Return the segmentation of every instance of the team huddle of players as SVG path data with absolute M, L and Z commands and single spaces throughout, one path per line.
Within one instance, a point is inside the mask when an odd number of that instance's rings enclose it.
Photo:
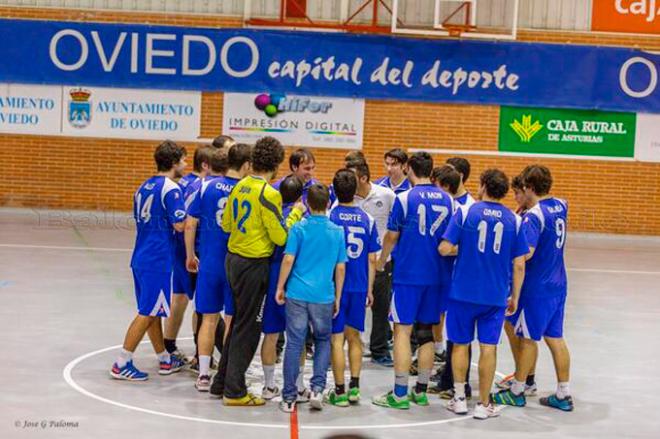
M 290 174 L 271 185 L 285 154 L 280 142 L 267 136 L 251 147 L 224 136 L 195 151 L 193 173 L 184 176 L 186 150 L 170 141 L 163 142 L 153 155 L 159 172 L 142 184 L 133 197 L 137 236 L 131 263 L 139 312 L 127 330 L 123 347 L 110 372 L 115 379 L 146 380 L 149 376 L 132 364 L 133 353 L 146 332 L 159 358 L 159 374 L 167 375 L 188 367 L 197 372 L 196 389 L 224 399 L 225 406 L 257 406 L 281 395 L 280 409 L 290 413 L 297 403 L 309 402 L 315 410 L 327 403 L 342 408 L 360 401 L 360 377 L 366 309 L 373 307 L 371 349 L 374 363 L 395 367 L 393 390 L 372 398 L 375 405 L 396 409 L 429 405 L 428 393 L 439 393 L 451 411 L 461 415 L 468 414 L 470 347 L 475 335 L 479 342 L 479 400 L 472 415 L 478 419 L 496 417 L 502 405 L 525 406 L 527 397 L 536 395 L 534 376 L 539 341 L 544 338 L 553 356 L 558 382 L 556 393 L 540 399 L 540 404 L 566 411 L 574 410 L 569 388 L 570 356 L 562 335 L 567 284 L 563 255 L 567 229 L 567 202 L 551 196 L 552 178 L 547 167 L 530 165 L 511 181 L 497 168 L 482 172 L 476 201 L 465 189 L 471 166 L 464 158 L 453 158 L 436 168 L 429 153 L 417 152 L 409 156 L 400 148 L 385 153 L 386 177 L 372 183 L 369 166 L 362 152 L 350 152 L 328 188 L 314 179 L 315 157 L 304 148 L 290 154 Z M 496 349 L 504 326 L 516 364 L 515 373 L 496 384 L 502 389 L 491 394 L 496 366 Z M 187 303 L 194 299 L 195 359 L 187 360 L 175 345 Z M 244 378 L 263 333 L 260 352 L 265 380 L 261 397 L 249 393 Z M 306 336 L 314 339 L 314 375 L 306 387 L 301 370 Z M 433 389 L 428 386 L 446 327 L 447 361 Z M 280 339 L 286 338 L 283 392 L 274 384 Z M 518 208 L 515 213 L 501 203 L 512 184 Z M 332 364 L 335 387 L 325 392 L 327 365 Z M 214 348 L 221 352 L 217 374 L 211 376 Z M 393 359 L 379 346 L 393 337 Z M 348 344 L 349 386 L 345 386 L 346 346 Z M 417 373 L 416 385 L 408 387 L 411 369 Z M 160 317 L 166 317 L 164 334 Z

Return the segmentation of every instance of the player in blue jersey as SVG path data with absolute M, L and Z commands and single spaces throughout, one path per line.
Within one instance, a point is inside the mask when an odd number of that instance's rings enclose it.
M 179 371 L 185 365 L 181 360 L 169 354 L 164 346 L 161 318 L 169 316 L 174 246 L 174 230 L 182 231 L 185 218 L 185 210 L 181 188 L 172 180 L 179 177 L 186 165 L 184 149 L 171 141 L 166 141 L 157 147 L 154 156 L 158 171 L 156 175 L 145 181 L 135 193 L 133 210 L 137 233 L 131 264 L 135 286 L 138 314 L 128 328 L 121 351 L 111 369 L 110 373 L 113 378 L 132 381 L 142 381 L 148 379 L 148 374 L 137 369 L 132 362 L 133 353 L 147 332 L 160 362 L 159 374 L 166 375 Z
M 558 382 L 556 393 L 546 398 L 540 398 L 540 404 L 566 411 L 572 411 L 574 407 L 569 387 L 570 355 L 563 337 L 563 327 L 567 289 L 567 279 L 564 258 L 564 251 L 567 228 L 567 202 L 551 196 L 552 178 L 550 171 L 545 166 L 533 165 L 523 170 L 523 184 L 527 198 L 533 206 L 525 215 L 522 226 L 530 247 L 527 263 L 525 280 L 522 287 L 518 312 L 510 318 L 520 339 L 520 348 L 514 380 L 509 391 L 505 390 L 493 395 L 496 403 L 518 406 L 524 406 L 526 402 L 524 393 L 527 378 L 535 365 L 538 347 L 537 342 L 544 338 L 552 354 Z
M 475 200 L 467 190 L 465 186 L 470 175 L 471 169 L 471 165 L 467 159 L 460 157 L 454 157 L 447 159 L 446 163 L 454 167 L 461 175 L 461 181 L 458 190 L 454 197 L 454 199 L 458 204 L 462 206 L 474 203 Z
M 320 183 L 314 178 L 315 165 L 316 166 L 315 158 L 311 150 L 304 148 L 300 148 L 291 153 L 289 157 L 289 166 L 291 173 L 288 175 L 294 175 L 301 179 L 304 183 L 303 190 L 303 202 L 306 202 L 307 194 L 308 189 L 314 184 Z M 279 190 L 279 186 L 283 179 L 280 179 L 273 184 L 274 188 Z
M 389 151 L 384 154 L 384 162 L 387 175 L 375 181 L 375 184 L 386 187 L 394 191 L 397 195 L 408 190 L 412 187 L 411 183 L 407 177 L 405 172 L 405 168 L 408 160 L 408 156 L 404 150 L 400 148 L 396 148 Z
M 509 189 L 509 181 L 504 173 L 496 169 L 490 169 L 481 174 L 479 194 L 480 201 L 469 207 L 459 208 L 446 231 L 439 249 L 441 255 L 457 255 L 446 319 L 448 338 L 454 343 L 452 357 L 454 380 L 454 396 L 448 405 L 448 409 L 458 414 L 467 414 L 467 408 L 464 381 L 469 363 L 468 347 L 474 338 L 476 327 L 480 346 L 479 371 L 480 400 L 474 411 L 474 418 L 483 419 L 498 416 L 498 411 L 490 401 L 490 394 L 496 366 L 496 352 L 505 316 L 515 313 L 525 272 L 525 257 L 529 250 L 521 226 L 521 219 L 501 203 Z
M 275 297 L 281 264 L 284 257 L 284 246 L 276 246 L 271 259 L 270 265 L 269 284 L 264 306 L 262 330 L 264 337 L 261 348 L 261 358 L 264 375 L 264 384 L 261 397 L 265 400 L 271 400 L 280 395 L 281 391 L 275 384 L 274 376 L 277 359 L 277 344 L 281 334 L 285 331 L 286 319 L 285 306 L 277 303 Z M 295 204 L 301 200 L 303 192 L 303 181 L 295 175 L 289 175 L 280 182 L 279 189 L 282 199 L 282 206 L 283 218 L 287 218 Z M 305 394 L 302 369 L 297 384 L 299 393 Z M 305 358 L 303 355 L 301 365 L 304 365 Z
M 442 286 L 450 283 L 450 270 L 445 259 L 439 256 L 437 249 L 443 234 L 453 214 L 453 201 L 450 195 L 431 183 L 429 178 L 433 168 L 433 159 L 428 153 L 419 152 L 412 155 L 408 162 L 409 172 L 408 176 L 414 187 L 410 190 L 397 195 L 389 220 L 381 254 L 377 266 L 378 270 L 382 270 L 394 248 L 393 289 L 390 315 L 394 325 L 394 358 L 395 380 L 394 391 L 375 398 L 374 404 L 397 409 L 408 409 L 411 401 L 419 405 L 429 405 L 426 392 L 434 361 L 434 342 L 432 326 L 440 322 Z M 410 341 L 414 324 L 418 346 L 418 377 L 416 387 L 408 395 L 408 380 L 412 357 Z
M 197 391 L 206 392 L 210 390 L 210 366 L 214 345 L 222 352 L 222 347 L 224 322 L 218 325 L 221 310 L 231 308 L 233 301 L 226 276 L 224 263 L 227 250 L 228 235 L 221 229 L 221 219 L 230 193 L 238 181 L 246 175 L 250 167 L 251 146 L 243 144 L 235 144 L 227 152 L 216 148 L 211 156 L 211 175 L 202 182 L 200 190 L 195 192 L 188 210 L 185 232 L 187 258 L 186 265 L 189 271 L 198 273 L 196 287 L 195 306 L 196 312 L 202 315 L 201 323 L 198 334 L 199 364 L 199 373 L 196 383 Z M 198 246 L 194 244 L 198 232 L 202 237 Z M 196 256 L 196 248 L 199 254 L 199 260 Z M 219 325 L 221 330 L 216 331 Z
M 381 246 L 375 221 L 371 216 L 355 204 L 354 199 L 357 188 L 357 176 L 351 169 L 341 169 L 334 175 L 333 183 L 338 203 L 329 213 L 330 221 L 343 228 L 347 249 L 348 260 L 339 313 L 333 320 L 332 337 L 332 365 L 336 389 L 329 391 L 328 400 L 330 404 L 341 407 L 346 407 L 351 403 L 357 403 L 360 399 L 359 383 L 362 360 L 362 342 L 359 334 L 364 330 L 366 310 L 373 302 L 373 289 L 377 256 Z M 348 343 L 350 378 L 348 394 L 345 388 L 345 362 L 344 345 L 345 339 Z

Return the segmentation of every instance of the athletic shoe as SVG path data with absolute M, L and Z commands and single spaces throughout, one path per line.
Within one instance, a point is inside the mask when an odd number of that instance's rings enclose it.
M 497 407 L 491 403 L 487 406 L 484 406 L 480 401 L 476 406 L 474 410 L 473 417 L 475 419 L 484 420 L 489 418 L 498 417 L 501 410 L 505 407 Z
M 439 354 L 436 352 L 434 355 L 434 363 L 439 364 L 446 363 L 447 359 L 446 351 L 444 351 Z
M 299 403 L 308 403 L 310 400 L 311 395 L 311 391 L 306 388 L 301 391 L 298 391 L 297 396 L 296 402 Z
M 510 389 L 511 385 L 512 385 L 515 374 L 509 374 L 501 379 L 501 380 L 495 383 L 495 384 L 498 388 L 506 390 Z
M 354 388 L 349 388 L 348 395 L 348 399 L 350 403 L 358 403 L 361 397 L 360 390 L 358 387 L 352 387 Z
M 199 374 L 199 364 L 197 359 L 193 357 L 188 364 L 188 371 L 189 371 L 194 374 L 197 375 Z
M 209 395 L 211 398 L 218 399 L 222 399 L 223 397 L 223 389 L 218 378 L 218 375 L 216 375 L 213 380 L 209 390 Z
M 453 397 L 447 404 L 446 408 L 450 411 L 454 412 L 456 414 L 461 415 L 465 415 L 468 413 L 467 402 L 465 397 L 461 397 L 459 398 Z
M 454 391 L 453 387 L 449 389 L 441 389 L 438 387 L 429 389 L 428 393 L 438 393 L 440 399 L 451 400 L 454 396 Z M 465 395 L 467 400 L 470 400 L 472 397 L 472 390 L 470 385 L 466 383 L 465 390 Z
M 179 358 L 174 356 L 170 356 L 170 362 L 164 361 L 160 361 L 159 375 L 169 375 L 173 373 L 179 372 L 185 365 Z
M 350 405 L 349 401 L 349 397 L 347 393 L 337 394 L 335 390 L 330 390 L 327 395 L 326 401 L 330 404 L 339 407 L 347 407 Z
M 410 403 L 408 397 L 406 396 L 400 398 L 396 397 L 392 391 L 387 393 L 373 398 L 372 403 L 379 406 L 384 407 L 395 409 L 404 410 L 408 410 L 410 407 Z
M 200 392 L 209 392 L 209 391 L 211 387 L 211 377 L 208 375 L 202 375 L 197 378 L 195 385 L 195 388 Z
M 224 395 L 223 401 L 225 406 L 260 406 L 265 405 L 265 400 L 254 395 L 248 392 L 244 397 L 240 398 L 229 398 Z
M 417 376 L 418 374 L 418 360 L 416 359 L 412 361 L 409 371 L 409 375 L 413 376 Z
M 526 397 L 533 397 L 537 395 L 537 386 L 535 382 L 534 384 L 530 385 L 525 385 L 525 389 L 524 394 Z
M 444 367 L 439 367 L 441 368 L 438 368 L 435 374 L 434 374 L 430 377 L 430 381 L 433 382 L 437 383 L 441 382 L 444 369 Z
M 388 356 L 376 357 L 372 357 L 371 359 L 371 363 L 385 367 L 393 367 L 394 364 L 392 359 L 391 356 L 387 355 Z
M 322 410 L 323 408 L 323 393 L 319 391 L 313 391 L 309 399 L 310 404 L 311 408 L 315 409 L 316 410 Z
M 133 360 L 127 362 L 124 366 L 120 368 L 115 362 L 111 368 L 110 375 L 115 379 L 131 381 L 144 381 L 148 379 L 148 373 L 143 372 L 139 370 L 133 365 Z
M 280 389 L 276 386 L 272 388 L 268 388 L 264 386 L 262 390 L 262 398 L 267 401 L 271 400 L 281 394 Z
M 411 390 L 408 396 L 408 400 L 414 403 L 419 406 L 427 406 L 429 405 L 429 401 L 426 392 L 417 393 L 415 390 Z
M 177 349 L 169 354 L 172 356 L 174 356 L 178 358 L 185 364 L 186 364 L 190 363 L 190 359 L 183 354 L 179 349 Z
M 312 347 L 311 346 L 307 346 L 306 349 L 306 360 L 313 360 L 314 355 L 314 351 Z
M 279 406 L 280 410 L 286 413 L 291 413 L 295 410 L 296 402 L 294 401 L 286 401 L 282 400 L 279 404 Z
M 525 388 L 524 395 L 527 396 L 532 397 L 537 395 L 537 386 L 535 382 L 534 384 L 530 385 L 525 384 Z M 513 378 L 506 380 L 506 381 L 502 380 L 495 385 L 502 390 L 508 390 L 512 387 L 513 383 Z
M 559 398 L 554 394 L 547 397 L 540 398 L 539 403 L 544 406 L 555 408 L 564 411 L 574 411 L 574 404 L 571 396 L 568 396 L 562 399 Z
M 503 405 L 507 405 L 517 407 L 524 407 L 526 404 L 526 399 L 524 394 L 516 395 L 510 390 L 500 390 L 499 392 L 493 393 L 492 392 L 491 397 L 492 401 L 496 404 Z

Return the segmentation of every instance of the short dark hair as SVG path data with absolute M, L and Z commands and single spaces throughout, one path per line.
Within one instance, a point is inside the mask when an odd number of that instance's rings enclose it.
M 522 174 L 523 184 L 524 187 L 529 188 L 538 196 L 543 196 L 548 194 L 552 188 L 553 180 L 549 168 L 541 165 L 531 165 L 526 167 Z
M 524 189 L 523 175 L 519 174 L 512 178 L 511 184 L 511 188 L 519 191 L 523 191 Z
M 357 160 L 351 160 L 346 163 L 346 168 L 355 172 L 359 178 L 365 177 L 366 175 L 368 182 L 370 179 L 370 170 L 368 164 L 363 160 L 355 159 Z
M 336 173 L 333 179 L 333 188 L 339 202 L 344 203 L 349 203 L 353 201 L 357 188 L 357 180 L 356 173 L 349 169 L 339 169 Z
M 235 140 L 230 136 L 222 135 L 215 137 L 214 139 L 211 146 L 215 148 L 228 148 L 235 144 Z
M 408 167 L 413 171 L 414 175 L 418 178 L 429 178 L 433 169 L 433 158 L 429 153 L 425 152 L 417 152 L 412 154 L 408 161 Z
M 154 153 L 154 158 L 159 172 L 169 172 L 186 154 L 186 150 L 171 140 L 166 140 L 157 147 Z
M 208 145 L 204 145 L 197 148 L 194 153 L 193 164 L 193 170 L 196 172 L 201 172 L 202 168 L 202 164 L 206 163 L 206 164 L 210 166 L 211 155 L 214 148 Z
M 315 158 L 311 150 L 304 148 L 299 148 L 292 153 L 289 158 L 289 166 L 291 171 L 294 171 L 294 167 L 298 168 L 301 165 L 310 161 L 315 163 Z
M 431 174 L 431 181 L 435 184 L 443 187 L 447 187 L 451 194 L 456 194 L 458 190 L 460 183 L 461 179 L 461 175 L 453 166 L 445 164 L 444 166 L 434 168 Z
M 447 159 L 446 163 L 452 165 L 458 172 L 462 174 L 462 182 L 465 183 L 468 179 L 470 175 L 471 167 L 469 162 L 467 159 L 460 157 L 454 157 Z
M 361 150 L 354 150 L 349 152 L 345 155 L 344 160 L 345 162 L 352 161 L 360 160 L 366 162 L 366 158 L 364 154 Z
M 308 190 L 307 199 L 307 204 L 309 205 L 310 209 L 317 212 L 326 210 L 328 205 L 329 199 L 329 192 L 327 187 L 319 183 L 315 183 L 310 186 Z
M 480 183 L 485 189 L 487 195 L 491 198 L 499 200 L 505 197 L 509 190 L 509 180 L 505 173 L 498 169 L 492 168 L 494 169 L 489 169 L 483 172 L 480 177 Z
M 279 190 L 282 196 L 282 203 L 291 203 L 295 202 L 302 197 L 303 193 L 303 188 L 304 184 L 302 180 L 297 176 L 292 174 L 284 178 L 280 183 Z
M 403 165 L 404 164 L 408 161 L 408 156 L 406 152 L 402 149 L 400 148 L 396 148 L 386 152 L 384 155 L 384 159 L 389 158 L 390 158 Z
M 211 148 L 210 163 L 209 162 L 212 173 L 224 174 L 228 171 L 228 154 L 226 149 L 216 148 Z
M 246 144 L 240 143 L 232 145 L 227 153 L 228 167 L 233 170 L 239 171 L 244 164 L 251 161 L 252 146 Z
M 284 159 L 284 149 L 281 143 L 273 137 L 267 136 L 258 140 L 252 150 L 252 168 L 256 173 L 275 172 Z

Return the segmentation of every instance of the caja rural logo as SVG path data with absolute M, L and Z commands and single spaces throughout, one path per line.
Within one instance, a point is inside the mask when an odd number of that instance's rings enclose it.
M 319 101 L 304 97 L 289 97 L 280 93 L 263 93 L 256 96 L 254 102 L 255 107 L 266 114 L 267 116 L 272 118 L 276 116 L 280 113 L 289 112 L 294 112 L 301 113 L 305 112 L 326 114 L 332 108 L 333 104 L 327 101 Z
M 512 129 L 519 137 L 521 141 L 525 143 L 529 143 L 534 136 L 544 127 L 538 120 L 532 123 L 532 115 L 522 115 L 522 122 L 515 119 L 509 125 Z

